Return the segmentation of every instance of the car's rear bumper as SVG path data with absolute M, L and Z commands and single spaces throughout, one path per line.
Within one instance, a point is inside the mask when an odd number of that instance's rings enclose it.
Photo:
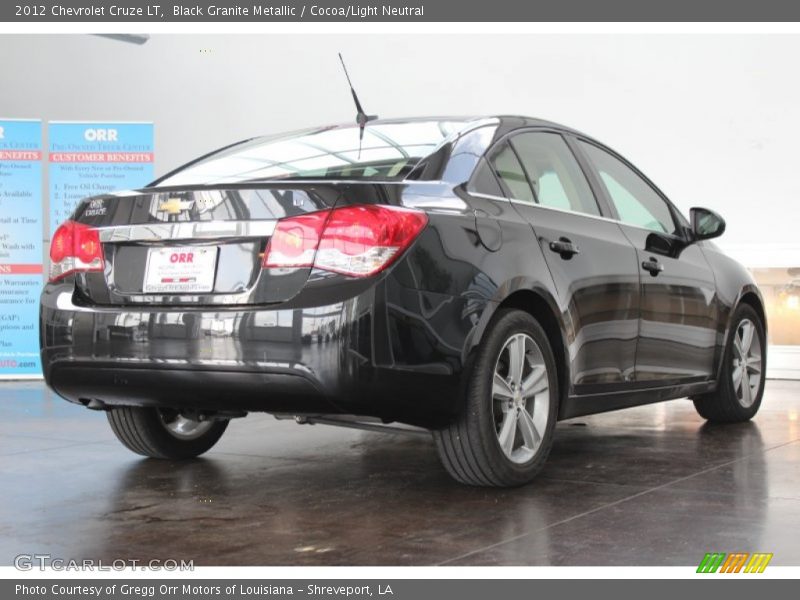
M 106 362 L 89 366 L 83 361 L 57 361 L 50 370 L 48 384 L 62 396 L 71 401 L 99 407 L 121 405 L 150 406 L 163 406 L 214 411 L 259 411 L 269 407 L 270 411 L 295 413 L 300 406 L 303 412 L 335 413 L 339 410 L 327 400 L 325 392 L 311 378 L 293 373 L 243 371 L 204 367 L 190 369 L 148 365 L 133 367 Z M 253 390 L 261 390 L 261 398 Z
M 41 323 L 42 362 L 46 381 L 59 395 L 73 402 L 87 404 L 167 406 L 229 411 L 258 411 L 299 414 L 340 413 L 368 415 L 426 426 L 447 422 L 455 414 L 465 351 L 474 324 L 466 300 L 405 288 L 387 278 L 349 298 L 321 306 L 265 307 L 193 307 L 83 306 L 74 301 L 71 283 L 48 284 L 42 296 Z

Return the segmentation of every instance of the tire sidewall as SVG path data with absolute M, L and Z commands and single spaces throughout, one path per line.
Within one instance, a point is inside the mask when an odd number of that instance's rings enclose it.
M 494 469 L 502 473 L 504 479 L 519 485 L 529 482 L 541 469 L 549 454 L 552 445 L 557 419 L 559 401 L 558 376 L 554 356 L 547 336 L 543 328 L 530 314 L 517 310 L 509 310 L 499 314 L 479 353 L 469 384 L 469 409 L 477 419 L 481 432 L 481 440 Z M 548 419 L 542 442 L 534 456 L 527 463 L 517 464 L 510 460 L 501 449 L 496 433 L 493 411 L 492 388 L 495 367 L 501 351 L 510 337 L 519 333 L 529 334 L 541 351 L 547 371 L 549 391 L 549 406 Z
M 128 410 L 132 418 L 132 425 L 135 431 L 127 430 L 124 435 L 133 436 L 135 440 L 134 444 L 139 448 L 134 450 L 149 457 L 171 459 L 187 459 L 196 457 L 204 453 L 215 445 L 227 428 L 229 421 L 223 420 L 215 421 L 209 429 L 201 435 L 193 439 L 181 439 L 171 434 L 162 420 L 158 409 L 154 407 L 124 407 L 116 410 Z
M 744 304 L 738 307 L 734 313 L 723 358 L 723 363 L 721 371 L 722 389 L 724 396 L 729 402 L 734 413 L 743 420 L 751 418 L 757 413 L 761 404 L 765 387 L 767 350 L 764 327 L 760 317 L 753 308 L 748 305 Z M 737 393 L 733 385 L 732 376 L 734 344 L 734 340 L 740 324 L 745 319 L 749 320 L 754 324 L 760 343 L 762 356 L 759 388 L 754 402 L 748 407 L 743 407 L 738 400 Z

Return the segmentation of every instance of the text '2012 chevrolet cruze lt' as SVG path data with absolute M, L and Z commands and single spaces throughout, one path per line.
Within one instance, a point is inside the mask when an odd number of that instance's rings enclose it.
M 511 486 L 530 482 L 547 459 L 557 420 L 687 396 L 706 420 L 730 422 L 749 420 L 759 409 L 764 388 L 766 325 L 762 298 L 750 274 L 708 240 L 723 233 L 725 222 L 709 209 L 692 209 L 689 221 L 630 163 L 597 141 L 569 128 L 526 117 L 385 119 L 249 140 L 199 158 L 140 190 L 86 199 L 52 237 L 50 278 L 41 299 L 41 347 L 47 384 L 69 401 L 106 411 L 113 431 L 125 446 L 144 456 L 173 459 L 194 457 L 213 447 L 231 419 L 256 411 L 307 422 L 374 428 L 429 428 L 444 467 L 457 480 L 472 485 Z

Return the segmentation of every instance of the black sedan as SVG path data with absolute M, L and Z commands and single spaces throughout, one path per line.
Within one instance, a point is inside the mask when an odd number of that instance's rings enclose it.
M 766 328 L 763 300 L 750 274 L 708 240 L 724 233 L 724 220 L 708 209 L 695 208 L 688 221 L 646 177 L 617 153 L 578 131 L 532 118 L 504 116 L 487 118 L 416 118 L 327 127 L 249 140 L 216 151 L 175 170 L 142 190 L 87 198 L 55 233 L 50 250 L 50 279 L 41 298 L 41 349 L 47 384 L 67 400 L 107 412 L 112 429 L 125 446 L 144 456 L 173 459 L 195 457 L 215 445 L 231 419 L 257 410 L 306 423 L 326 423 L 368 428 L 430 429 L 445 468 L 457 480 L 472 485 L 511 486 L 529 482 L 547 460 L 557 420 L 688 396 L 706 420 L 742 422 L 758 412 L 764 388 Z

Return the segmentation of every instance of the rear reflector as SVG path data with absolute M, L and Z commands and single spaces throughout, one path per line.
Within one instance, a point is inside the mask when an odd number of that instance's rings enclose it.
M 378 205 L 355 205 L 284 219 L 279 222 L 267 248 L 263 263 L 263 267 L 303 267 L 310 266 L 355 277 L 364 277 L 376 274 L 387 267 L 408 248 L 427 223 L 427 216 L 421 211 Z
M 72 221 L 68 221 L 58 227 L 51 240 L 50 253 L 50 281 L 56 281 L 74 272 L 103 271 L 103 256 L 98 231 L 86 225 Z

